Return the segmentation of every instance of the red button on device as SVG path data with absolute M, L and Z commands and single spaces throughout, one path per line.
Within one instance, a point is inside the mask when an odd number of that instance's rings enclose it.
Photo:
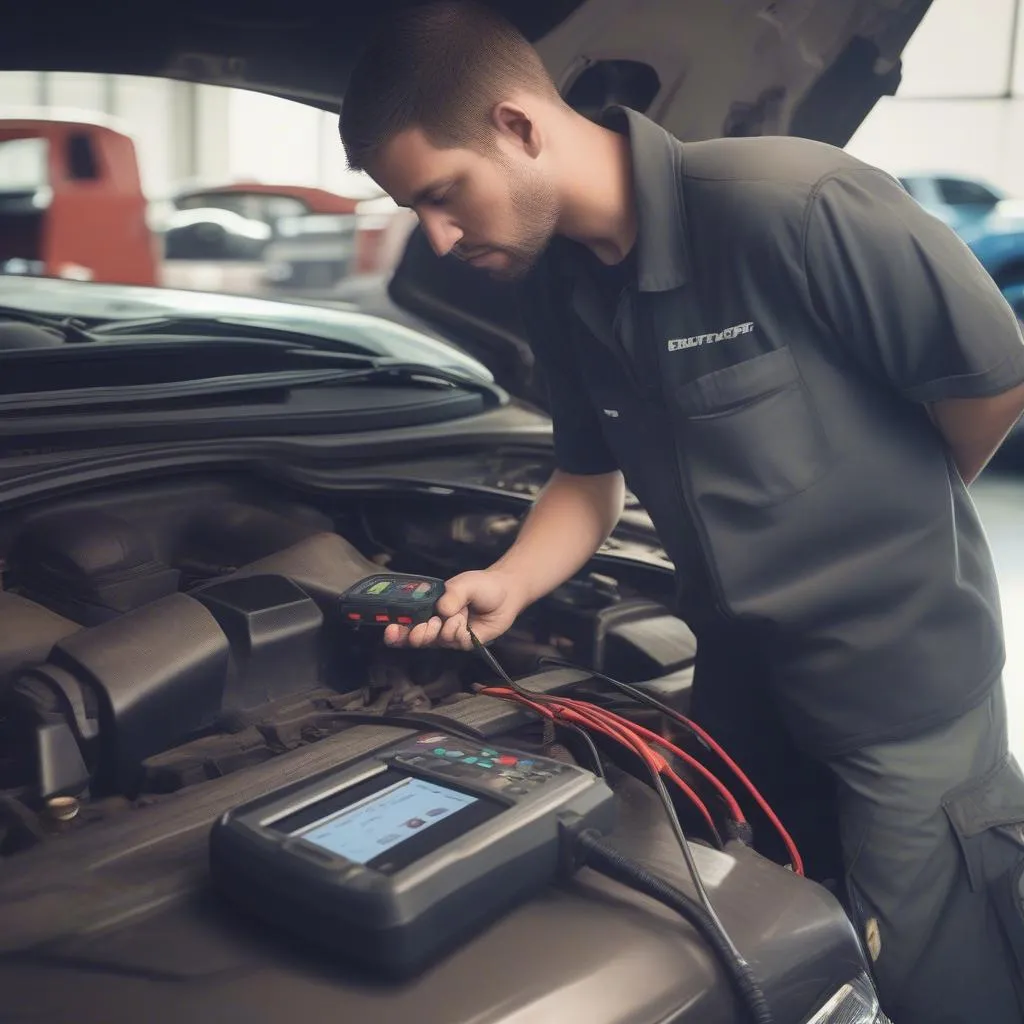
M 405 616 L 398 616 L 396 621 L 401 624 L 411 624 L 413 620 L 411 617 Z
M 362 619 L 362 615 L 357 612 L 350 612 L 347 617 L 351 620 L 357 621 Z
M 497 763 L 507 766 L 515 765 L 517 763 L 517 759 L 514 757 L 509 755 L 505 755 L 497 758 Z
M 380 622 L 389 622 L 390 620 L 388 615 L 384 614 L 377 614 L 375 617 L 375 621 Z

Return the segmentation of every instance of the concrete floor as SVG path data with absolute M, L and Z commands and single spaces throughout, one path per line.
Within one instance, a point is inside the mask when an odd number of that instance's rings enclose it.
M 1004 676 L 1010 720 L 1010 744 L 1019 759 L 1024 761 L 1024 469 L 1012 470 L 1001 466 L 986 471 L 971 489 L 985 526 L 999 573 L 1007 651 L 1007 661 Z

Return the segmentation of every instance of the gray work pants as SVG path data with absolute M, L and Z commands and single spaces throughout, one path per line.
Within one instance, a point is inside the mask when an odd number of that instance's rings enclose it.
M 693 714 L 742 765 L 793 833 L 812 878 L 846 880 L 845 900 L 869 955 L 884 1008 L 895 1024 L 1022 1024 L 1024 1017 L 1024 915 L 1019 873 L 1024 869 L 1024 776 L 1007 751 L 1006 707 L 1000 683 L 980 705 L 945 726 L 908 739 L 869 747 L 824 763 L 804 753 L 784 725 L 755 648 L 730 641 L 729 634 L 700 634 L 693 694 Z M 783 863 L 785 854 L 769 824 L 753 810 L 758 849 Z
M 850 909 L 870 956 L 883 1008 L 895 1024 L 1020 1024 L 1024 1019 L 1024 923 L 1021 874 L 1024 869 L 1024 775 L 1007 749 L 1006 711 L 1002 686 L 998 684 L 982 704 L 949 724 L 911 739 L 876 745 L 828 762 L 839 781 L 839 823 Z

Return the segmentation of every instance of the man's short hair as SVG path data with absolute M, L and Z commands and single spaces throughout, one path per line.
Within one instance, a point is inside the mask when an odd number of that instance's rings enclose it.
M 433 144 L 441 148 L 484 146 L 491 135 L 490 115 L 495 105 L 515 90 L 529 91 L 558 100 L 558 92 L 535 49 L 514 26 L 490 9 L 467 0 L 444 0 L 393 13 L 362 53 L 352 73 L 341 108 L 339 128 L 350 168 L 363 171 L 376 152 L 394 136 L 412 127 L 419 127 Z

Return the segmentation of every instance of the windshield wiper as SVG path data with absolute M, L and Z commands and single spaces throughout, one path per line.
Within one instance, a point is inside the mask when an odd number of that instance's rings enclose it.
M 345 386 L 364 384 L 415 386 L 452 389 L 456 388 L 492 392 L 493 387 L 481 379 L 416 363 L 379 362 L 375 365 L 356 369 L 279 371 L 153 384 L 91 387 L 0 396 L 0 411 L 51 410 L 57 408 L 141 404 L 188 398 L 200 399 L 231 394 L 250 394 L 265 391 L 291 390 L 304 387 Z
M 95 340 L 87 331 L 83 322 L 72 317 L 61 317 L 39 314 L 13 307 L 0 305 L 0 320 L 14 320 L 56 330 L 63 334 L 65 342 L 71 344 L 89 343 Z
M 255 340 L 270 341 L 319 352 L 327 351 L 339 354 L 372 355 L 366 347 L 357 343 L 325 338 L 310 333 L 272 324 L 254 323 L 247 319 L 227 316 L 195 316 L 169 315 L 127 320 L 121 319 L 108 320 L 90 325 L 80 318 L 56 316 L 25 311 L 14 307 L 0 306 L 0 320 L 10 319 L 59 330 L 68 344 L 91 344 L 147 337 L 201 336 L 221 340 Z M 323 349 L 323 341 L 330 341 L 330 349 Z
M 307 331 L 299 331 L 273 324 L 258 324 L 245 319 L 226 316 L 197 315 L 193 316 L 168 315 L 130 320 L 108 320 L 92 327 L 88 333 L 95 341 L 128 336 L 162 335 L 179 333 L 212 335 L 218 338 L 236 338 L 240 336 L 278 340 L 288 340 L 303 347 L 315 348 L 315 338 Z M 365 353 L 365 347 L 339 342 L 332 343 L 346 350 Z

